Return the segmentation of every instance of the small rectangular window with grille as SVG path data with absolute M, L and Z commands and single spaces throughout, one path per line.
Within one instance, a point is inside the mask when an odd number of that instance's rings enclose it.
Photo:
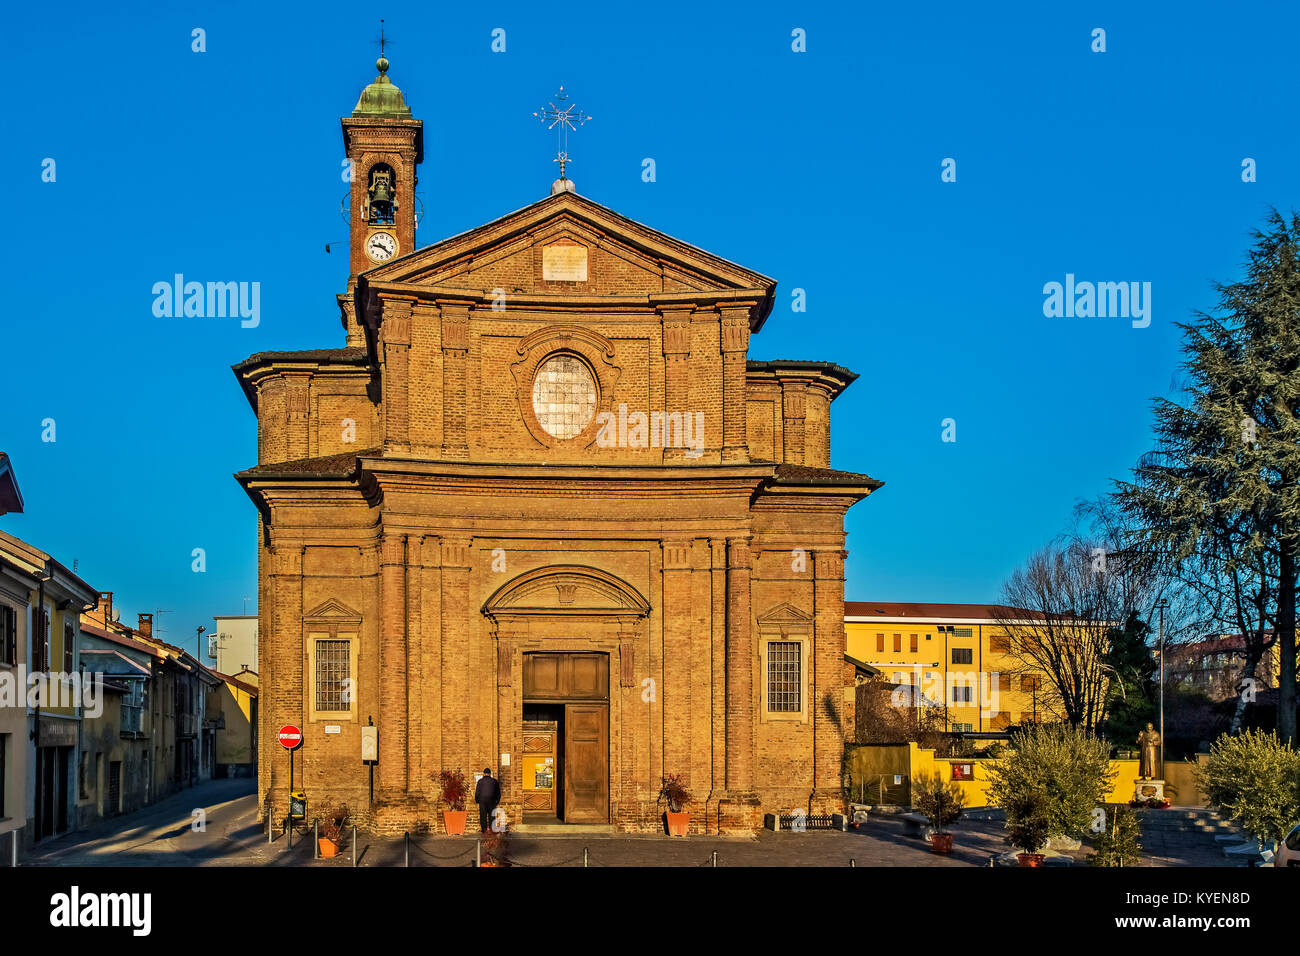
M 15 610 L 8 606 L 0 605 L 0 663 L 12 665 L 17 665 L 17 620 Z
M 32 644 L 33 669 L 38 672 L 44 672 L 48 669 L 50 657 L 49 618 L 48 614 L 42 606 L 34 611 L 34 626 L 35 634 Z
M 769 711 L 783 713 L 798 713 L 802 710 L 801 689 L 801 643 L 797 641 L 768 641 L 768 681 L 767 694 Z
M 317 640 L 316 645 L 316 711 L 350 711 L 351 703 L 348 689 L 350 674 L 350 640 Z

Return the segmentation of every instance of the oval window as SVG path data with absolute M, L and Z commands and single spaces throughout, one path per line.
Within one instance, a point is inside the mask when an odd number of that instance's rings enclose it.
M 588 366 L 574 355 L 560 353 L 549 357 L 538 367 L 533 384 L 533 410 L 539 424 L 548 435 L 561 440 L 575 437 L 585 430 L 594 417 L 596 404 L 596 380 Z

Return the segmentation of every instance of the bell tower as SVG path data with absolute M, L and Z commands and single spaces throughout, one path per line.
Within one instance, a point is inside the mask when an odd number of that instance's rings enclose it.
M 347 293 L 338 297 L 348 346 L 364 346 L 364 335 L 356 320 L 353 298 L 357 275 L 415 249 L 415 189 L 418 179 L 415 169 L 423 159 L 422 122 L 413 118 L 400 90 L 388 77 L 389 60 L 381 54 L 376 64 L 379 74 L 363 91 L 351 115 L 341 119 L 345 152 L 351 177 L 350 202 L 350 268 Z

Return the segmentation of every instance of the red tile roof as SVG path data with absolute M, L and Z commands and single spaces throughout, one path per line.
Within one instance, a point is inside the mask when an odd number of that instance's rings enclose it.
M 845 601 L 845 613 L 846 617 L 878 617 L 883 618 L 906 617 L 919 619 L 972 619 L 994 621 L 1000 616 L 1030 617 L 1034 612 L 998 604 L 970 604 Z

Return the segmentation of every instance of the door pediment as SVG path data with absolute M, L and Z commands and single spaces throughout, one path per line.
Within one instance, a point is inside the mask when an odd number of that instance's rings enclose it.
M 528 572 L 503 585 L 483 606 L 482 612 L 494 621 L 509 616 L 563 615 L 597 617 L 645 617 L 649 611 L 648 602 L 629 585 L 613 575 L 595 568 L 583 566 L 553 566 Z

